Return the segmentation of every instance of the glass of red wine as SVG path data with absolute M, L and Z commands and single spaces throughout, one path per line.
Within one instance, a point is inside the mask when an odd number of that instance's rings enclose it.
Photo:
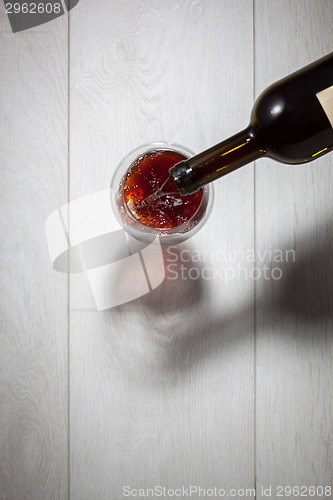
M 172 182 L 169 178 L 169 169 L 177 163 L 194 155 L 192 151 L 180 145 L 164 142 L 155 142 L 138 147 L 126 156 L 119 164 L 114 174 L 111 185 L 112 199 L 114 210 L 124 230 L 139 241 L 146 242 L 152 241 L 158 234 L 162 243 L 172 244 L 181 242 L 196 234 L 206 221 L 212 207 L 213 199 L 213 191 L 212 186 L 205 186 L 193 194 L 184 196 L 177 192 Z

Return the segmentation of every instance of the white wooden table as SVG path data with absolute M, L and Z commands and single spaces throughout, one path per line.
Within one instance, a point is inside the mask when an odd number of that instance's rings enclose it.
M 278 496 L 278 487 L 303 487 L 304 497 L 310 498 L 310 486 L 325 488 L 322 498 L 333 498 L 326 486 L 332 487 L 333 299 L 333 154 L 305 166 L 287 166 L 263 159 L 215 183 L 215 206 L 206 227 L 179 249 L 193 259 L 182 264 L 198 279 L 167 280 L 148 296 L 104 312 L 96 312 L 85 276 L 53 272 L 45 243 L 44 220 L 54 209 L 83 195 L 109 187 L 113 171 L 121 158 L 136 146 L 154 140 L 172 140 L 199 152 L 246 127 L 254 100 L 267 85 L 333 50 L 333 1 L 325 0 L 83 0 L 68 14 L 36 28 L 13 34 L 1 2 L 0 84 L 1 236 L 0 439 L 0 500 L 50 499 L 101 500 L 136 498 L 134 488 L 192 488 L 192 498 L 204 498 L 194 488 L 225 490 L 225 497 L 242 498 L 256 487 L 256 498 L 287 498 L 288 488 Z M 279 267 L 282 279 L 252 279 L 266 265 L 269 271 Z M 217 274 L 214 279 L 202 279 L 204 267 Z M 316 489 L 314 498 L 321 498 L 321 489 Z M 225 269 L 235 276 L 226 280 Z M 257 259 L 246 258 L 250 251 Z

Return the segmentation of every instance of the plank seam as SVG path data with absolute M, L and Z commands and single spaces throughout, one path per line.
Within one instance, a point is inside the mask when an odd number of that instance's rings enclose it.
M 68 491 L 67 495 L 69 500 L 71 495 L 70 479 L 71 457 L 70 423 L 71 425 L 70 414 L 70 359 L 71 355 L 70 346 L 70 274 L 68 271 L 68 282 L 67 280 L 68 290 L 68 302 L 67 317 L 68 321 L 67 330 L 67 347 L 68 357 L 67 374 L 68 400 L 67 404 L 68 410 L 68 445 L 67 454 L 68 452 L 67 465 L 68 469 L 67 472 L 68 476 L 67 481 L 68 481 L 67 485 Z M 68 95 L 68 121 L 67 125 L 68 129 L 67 146 L 68 161 L 67 176 L 67 200 L 70 204 L 70 132 L 70 79 L 71 75 L 70 70 L 70 22 L 71 12 L 69 9 L 67 21 L 68 26 L 67 33 L 68 40 L 67 47 L 68 66 L 67 70 L 68 76 L 68 85 L 67 89 Z M 70 209 L 68 212 L 68 230 L 70 233 Z M 68 264 L 68 270 L 70 270 Z
M 253 297 L 253 318 L 254 340 L 253 350 L 254 378 L 254 411 L 254 430 L 253 428 L 254 436 L 254 449 L 253 453 L 254 465 L 254 477 L 255 499 L 257 499 L 257 285 L 256 280 L 254 280 Z M 253 194 L 254 240 L 253 244 L 254 246 L 254 266 L 257 267 L 257 245 L 256 232 L 257 228 L 256 211 L 256 162 L 255 160 L 253 170 Z M 256 50 L 255 27 L 255 13 L 256 9 L 255 0 L 253 0 L 253 11 L 252 15 L 253 31 L 253 102 L 256 98 Z

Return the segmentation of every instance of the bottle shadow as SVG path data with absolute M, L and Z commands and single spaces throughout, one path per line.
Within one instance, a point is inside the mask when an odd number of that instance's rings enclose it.
M 282 274 L 280 279 L 261 279 L 249 285 L 246 293 L 241 296 L 235 309 L 235 297 L 223 304 L 218 302 L 222 295 L 227 298 L 230 285 L 222 281 L 217 285 L 224 290 L 217 298 L 209 281 L 203 278 L 203 270 L 201 262 L 196 262 L 189 258 L 185 261 L 181 258 L 181 251 L 188 250 L 187 256 L 191 254 L 190 249 L 183 244 L 179 247 L 172 246 L 173 255 L 170 261 L 170 250 L 165 249 L 166 277 L 162 285 L 146 295 L 129 304 L 115 308 L 123 320 L 137 314 L 140 322 L 140 329 L 146 332 L 145 341 L 157 355 L 155 369 L 176 377 L 201 363 L 214 362 L 214 358 L 223 356 L 225 352 L 239 348 L 253 349 L 255 327 L 259 333 L 272 330 L 272 325 L 277 317 L 278 333 L 284 335 L 303 335 L 304 340 L 320 331 L 333 337 L 333 224 L 327 223 L 306 235 L 298 241 L 294 259 L 279 263 Z M 295 246 L 290 242 L 285 242 L 280 249 L 284 254 Z M 276 267 L 277 263 L 269 262 L 267 267 Z M 146 362 L 143 356 L 139 363 Z
M 274 306 L 290 316 L 294 317 L 302 323 L 317 323 L 332 320 L 333 306 L 333 224 L 326 224 L 319 228 L 315 233 L 306 235 L 299 241 L 298 246 L 300 255 L 296 255 L 295 264 L 279 286 L 277 299 L 268 304 L 270 307 Z
M 199 362 L 203 362 L 227 348 L 232 336 L 232 342 L 240 342 L 251 333 L 251 328 L 246 326 L 249 318 L 253 319 L 253 311 L 245 307 L 234 315 L 226 311 L 223 315 L 216 305 L 216 298 L 205 275 L 202 262 L 193 255 L 193 250 L 186 242 L 180 245 L 162 248 L 166 275 L 162 284 L 148 294 L 126 304 L 118 306 L 107 313 L 113 318 L 113 325 L 117 320 L 120 325 L 130 325 L 110 340 L 114 350 L 116 342 L 123 352 L 126 345 L 129 351 L 135 349 L 136 355 L 128 365 L 123 364 L 128 376 L 138 377 L 139 373 L 146 373 L 148 364 L 156 376 L 150 383 L 158 386 L 165 375 L 169 384 L 176 383 L 177 377 L 189 371 Z M 133 324 L 141 327 L 133 329 Z

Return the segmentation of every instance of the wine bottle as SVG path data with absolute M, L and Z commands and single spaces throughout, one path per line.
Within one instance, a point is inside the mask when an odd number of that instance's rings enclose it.
M 194 192 L 204 185 L 213 181 L 261 157 L 266 156 L 283 163 L 292 164 L 298 164 L 311 161 L 325 154 L 333 149 L 333 52 L 268 87 L 258 98 L 253 108 L 250 123 L 248 127 L 230 138 L 191 158 L 180 162 L 171 168 L 169 172 L 170 178 L 179 193 L 186 195 Z

